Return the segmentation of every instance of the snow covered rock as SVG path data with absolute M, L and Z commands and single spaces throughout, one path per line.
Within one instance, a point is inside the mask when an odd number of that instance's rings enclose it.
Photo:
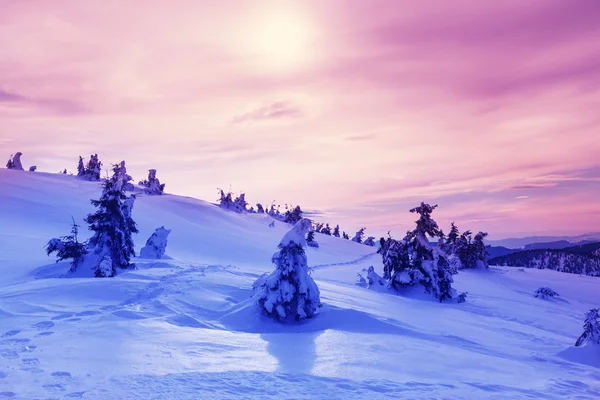
M 306 254 L 304 248 L 307 244 L 305 237 L 312 229 L 312 222 L 307 219 L 301 219 L 282 239 L 278 247 L 280 249 L 272 256 L 272 261 L 275 266 L 275 270 L 267 276 L 263 276 L 254 283 L 254 297 L 257 303 L 266 314 L 278 320 L 294 319 L 299 320 L 312 317 L 321 305 L 319 288 L 309 274 Z
M 534 297 L 543 299 L 547 299 L 557 297 L 560 295 L 549 287 L 539 287 L 534 293 Z
M 157 228 L 147 241 L 145 245 L 140 252 L 140 258 L 156 259 L 160 259 L 164 256 L 167 245 L 167 238 L 171 231 L 166 229 L 162 225 L 162 227 Z

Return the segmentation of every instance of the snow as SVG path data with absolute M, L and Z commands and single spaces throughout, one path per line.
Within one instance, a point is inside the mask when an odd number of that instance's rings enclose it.
M 582 331 L 584 313 L 600 304 L 600 278 L 535 269 L 520 270 L 507 267 L 462 271 L 454 277 L 456 291 L 469 293 L 466 303 L 440 303 L 417 286 L 399 296 L 355 286 L 356 272 L 373 265 L 376 272 L 382 273 L 381 257 L 370 247 L 326 235 L 319 236 L 320 249 L 306 248 L 311 275 L 319 288 L 323 305 L 316 317 L 295 323 L 279 323 L 258 312 L 251 299 L 253 281 L 273 269 L 271 257 L 292 225 L 278 222 L 270 229 L 272 218 L 264 214 L 236 214 L 200 200 L 171 195 L 157 196 L 138 195 L 132 214 L 141 232 L 133 237 L 138 252 L 158 225 L 170 227 L 168 260 L 132 259 L 139 269 L 126 271 L 113 278 L 100 279 L 68 275 L 69 262 L 56 263 L 45 255 L 44 246 L 49 239 L 67 234 L 74 218 L 81 227 L 81 241 L 89 236 L 82 218 L 93 210 L 88 200 L 100 196 L 100 184 L 58 174 L 27 174 L 1 169 L 0 178 L 0 398 L 19 399 L 79 398 L 86 399 L 284 399 L 378 399 L 431 398 L 474 399 L 569 398 L 600 399 L 600 365 L 588 346 L 572 348 Z M 562 295 L 552 301 L 541 301 L 531 296 L 536 288 L 550 286 Z

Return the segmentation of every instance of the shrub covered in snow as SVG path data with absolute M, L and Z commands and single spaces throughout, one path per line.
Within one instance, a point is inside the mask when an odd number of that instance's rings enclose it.
M 136 225 L 131 216 L 132 209 L 135 197 L 126 195 L 124 186 L 125 182 L 121 169 L 121 164 L 113 165 L 113 176 L 104 182 L 102 196 L 97 200 L 91 200 L 92 205 L 97 208 L 96 212 L 87 216 L 86 221 L 89 225 L 89 229 L 94 232 L 88 243 L 98 257 L 98 262 L 94 267 L 95 277 L 111 277 L 116 275 L 119 269 L 126 269 L 134 267 L 130 262 L 130 257 L 135 255 L 132 234 L 138 232 Z
M 253 285 L 255 292 L 254 296 L 261 309 L 268 315 L 278 320 L 283 320 L 293 318 L 299 320 L 312 317 L 321 305 L 319 289 L 309 274 L 307 259 L 304 249 L 306 242 L 305 236 L 312 228 L 312 223 L 307 219 L 301 219 L 283 238 L 278 246 L 279 250 L 273 255 L 272 259 L 275 269 L 270 275 L 262 277 Z
M 161 195 L 164 193 L 165 183 L 161 184 L 159 179 L 156 176 L 156 169 L 150 169 L 147 180 L 139 181 L 139 185 L 144 187 L 144 193 L 151 195 Z
M 364 245 L 371 246 L 371 247 L 375 246 L 375 237 L 371 236 L 369 236 L 363 243 Z
M 147 241 L 145 245 L 140 252 L 140 257 L 144 258 L 155 259 L 160 259 L 164 256 L 167 245 L 167 238 L 171 231 L 166 229 L 162 225 L 162 227 L 157 228 Z
M 600 309 L 590 309 L 585 315 L 584 327 L 584 331 L 581 335 L 576 342 L 575 346 L 579 347 L 587 343 L 600 344 Z
M 374 288 L 372 287 L 382 288 L 387 287 L 387 283 L 386 280 L 376 273 L 373 266 L 371 266 L 366 270 L 361 271 L 363 274 L 359 273 L 358 275 L 367 283 L 367 288 Z
M 21 152 L 17 152 L 9 158 L 8 163 L 7 161 L 6 168 L 8 169 L 19 170 L 23 171 L 24 169 L 21 162 L 21 158 L 22 154 Z
M 416 221 L 417 227 L 412 231 L 408 232 L 404 240 L 395 240 L 390 237 L 381 243 L 381 247 L 378 251 L 382 256 L 384 267 L 384 278 L 388 281 L 390 286 L 397 289 L 407 286 L 422 285 L 428 293 L 433 294 L 440 302 L 455 297 L 456 293 L 452 286 L 453 280 L 452 275 L 457 272 L 449 263 L 443 248 L 431 246 L 428 237 L 436 237 L 441 238 L 443 234 L 435 221 L 431 218 L 431 214 L 436 207 L 421 202 L 421 205 L 410 210 L 410 212 L 418 214 L 420 218 Z
M 539 287 L 534 293 L 534 297 L 544 299 L 552 298 L 557 297 L 560 295 L 549 287 Z
M 73 223 L 70 235 L 52 239 L 47 243 L 46 248 L 47 256 L 55 252 L 57 257 L 57 262 L 70 259 L 71 261 L 71 271 L 75 271 L 82 261 L 87 253 L 87 242 L 78 242 L 78 226 L 73 219 Z
M 284 222 L 291 224 L 295 224 L 301 220 L 302 218 L 303 213 L 299 205 L 294 207 L 289 209 L 284 213 Z

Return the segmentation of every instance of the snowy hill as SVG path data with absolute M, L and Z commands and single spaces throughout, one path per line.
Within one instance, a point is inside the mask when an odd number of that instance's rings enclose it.
M 354 284 L 357 272 L 372 265 L 381 273 L 381 259 L 370 247 L 323 235 L 315 235 L 320 247 L 306 250 L 324 306 L 316 317 L 296 325 L 280 325 L 257 314 L 249 299 L 252 283 L 263 273 L 272 271 L 271 256 L 290 226 L 279 222 L 270 228 L 271 217 L 263 215 L 243 215 L 225 211 L 204 201 L 170 195 L 138 197 L 132 212 L 141 232 L 134 238 L 137 252 L 156 227 L 171 229 L 165 260 L 134 259 L 139 269 L 106 279 L 63 277 L 69 266 L 46 257 L 44 247 L 48 239 L 68 233 L 72 216 L 81 225 L 83 217 L 93 209 L 88 200 L 100 196 L 99 185 L 69 176 L 0 170 L 0 399 L 72 398 L 95 399 L 317 399 L 450 398 L 455 399 L 600 398 L 600 361 L 578 356 L 570 348 L 582 331 L 583 313 L 600 304 L 600 279 L 551 271 L 493 267 L 488 271 L 464 271 L 455 277 L 456 290 L 469 292 L 466 304 L 440 303 L 416 288 L 401 296 L 367 290 Z M 534 290 L 547 285 L 561 294 L 559 299 L 543 300 L 533 297 Z

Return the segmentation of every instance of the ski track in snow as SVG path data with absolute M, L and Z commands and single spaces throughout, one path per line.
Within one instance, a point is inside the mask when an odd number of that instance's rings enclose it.
M 68 265 L 43 258 L 43 245 L 49 238 L 65 233 L 71 215 L 81 217 L 89 211 L 89 199 L 99 192 L 96 184 L 67 177 L 36 173 L 14 183 L 10 178 L 12 172 L 0 170 L 0 205 L 0 245 L 3 251 L 0 268 L 4 278 L 0 286 L 0 399 L 282 399 L 403 399 L 407 398 L 462 399 L 600 399 L 600 369 L 567 360 L 556 354 L 569 347 L 580 333 L 582 312 L 600 304 L 598 279 L 547 271 L 494 268 L 486 272 L 469 271 L 456 275 L 456 289 L 470 292 L 466 304 L 439 303 L 416 288 L 398 295 L 367 290 L 353 284 L 357 272 L 371 265 L 381 272 L 381 261 L 372 248 L 334 237 L 319 237 L 320 249 L 307 249 L 309 264 L 325 305 L 315 319 L 292 325 L 278 324 L 254 314 L 250 298 L 252 281 L 273 268 L 269 259 L 288 226 L 280 223 L 269 229 L 269 217 L 231 214 L 200 201 L 173 196 L 139 197 L 133 212 L 142 232 L 136 239 L 137 248 L 161 224 L 172 230 L 165 260 L 134 260 L 140 268 L 111 279 L 63 278 Z M 533 289 L 549 285 L 561 293 L 561 300 L 533 299 Z

